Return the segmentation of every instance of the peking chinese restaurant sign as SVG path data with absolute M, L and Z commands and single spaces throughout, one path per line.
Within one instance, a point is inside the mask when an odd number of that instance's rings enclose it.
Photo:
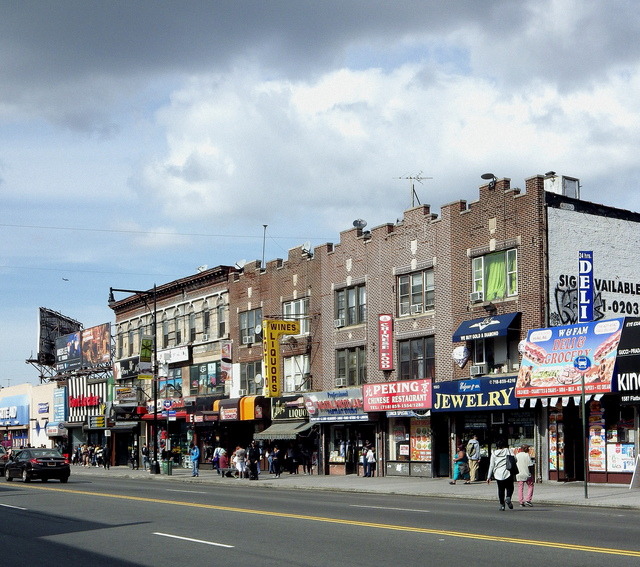
M 518 345 L 522 356 L 516 387 L 516 397 L 521 398 L 529 398 L 553 396 L 570 396 L 582 394 L 582 381 L 584 377 L 585 393 L 590 394 L 608 393 L 612 391 L 612 379 L 618 347 L 621 337 L 624 319 L 614 319 L 541 329 L 530 330 L 526 339 Z M 587 365 L 580 368 L 575 359 L 588 361 Z
M 519 408 L 519 403 L 515 396 L 515 390 L 516 376 L 511 376 L 504 377 L 456 380 L 436 383 L 432 384 L 432 411 L 481 411 L 511 409 Z

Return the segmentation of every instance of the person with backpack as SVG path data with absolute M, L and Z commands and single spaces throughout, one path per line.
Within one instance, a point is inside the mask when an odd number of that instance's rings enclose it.
M 508 448 L 506 443 L 503 439 L 499 439 L 496 443 L 496 447 L 491 454 L 487 479 L 487 483 L 491 482 L 492 477 L 496 480 L 501 511 L 505 511 L 505 505 L 513 510 L 512 497 L 514 490 L 514 484 L 515 464 L 511 465 L 511 459 L 513 456 Z
M 480 457 L 480 445 L 477 439 L 477 434 L 472 434 L 466 446 L 466 450 L 470 472 L 470 479 L 472 483 L 478 481 L 478 477 Z

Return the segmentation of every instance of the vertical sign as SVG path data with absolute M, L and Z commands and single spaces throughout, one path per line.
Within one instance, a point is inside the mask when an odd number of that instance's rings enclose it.
M 154 339 L 152 336 L 142 335 L 140 342 L 139 369 L 138 379 L 153 379 L 152 359 L 153 353 L 153 343 Z
M 279 339 L 281 335 L 300 335 L 300 321 L 267 320 L 263 320 L 264 338 L 264 356 L 265 380 L 265 397 L 280 397 L 282 380 L 281 372 Z
M 578 292 L 578 305 L 579 317 L 578 322 L 580 323 L 593 321 L 593 251 L 579 251 Z
M 379 370 L 393 370 L 393 319 L 391 314 L 380 314 L 378 322 L 379 326 Z

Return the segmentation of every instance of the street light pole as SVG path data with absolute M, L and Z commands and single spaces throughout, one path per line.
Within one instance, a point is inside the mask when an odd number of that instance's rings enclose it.
M 146 291 L 116 288 L 110 287 L 110 292 L 108 300 L 109 307 L 112 307 L 115 302 L 113 292 L 131 293 L 153 298 L 153 316 L 152 323 L 153 345 L 152 380 L 153 382 L 153 409 L 154 413 L 153 418 L 153 461 L 151 465 L 151 474 L 159 474 L 158 447 L 158 420 L 157 415 L 158 411 L 158 377 L 157 322 L 157 287 L 155 283 L 152 291 Z

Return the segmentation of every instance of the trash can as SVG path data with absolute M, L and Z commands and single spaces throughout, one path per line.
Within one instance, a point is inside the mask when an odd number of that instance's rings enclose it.
M 172 475 L 172 468 L 173 464 L 172 461 L 167 460 L 163 461 L 162 460 L 161 468 L 162 474 L 167 475 Z

